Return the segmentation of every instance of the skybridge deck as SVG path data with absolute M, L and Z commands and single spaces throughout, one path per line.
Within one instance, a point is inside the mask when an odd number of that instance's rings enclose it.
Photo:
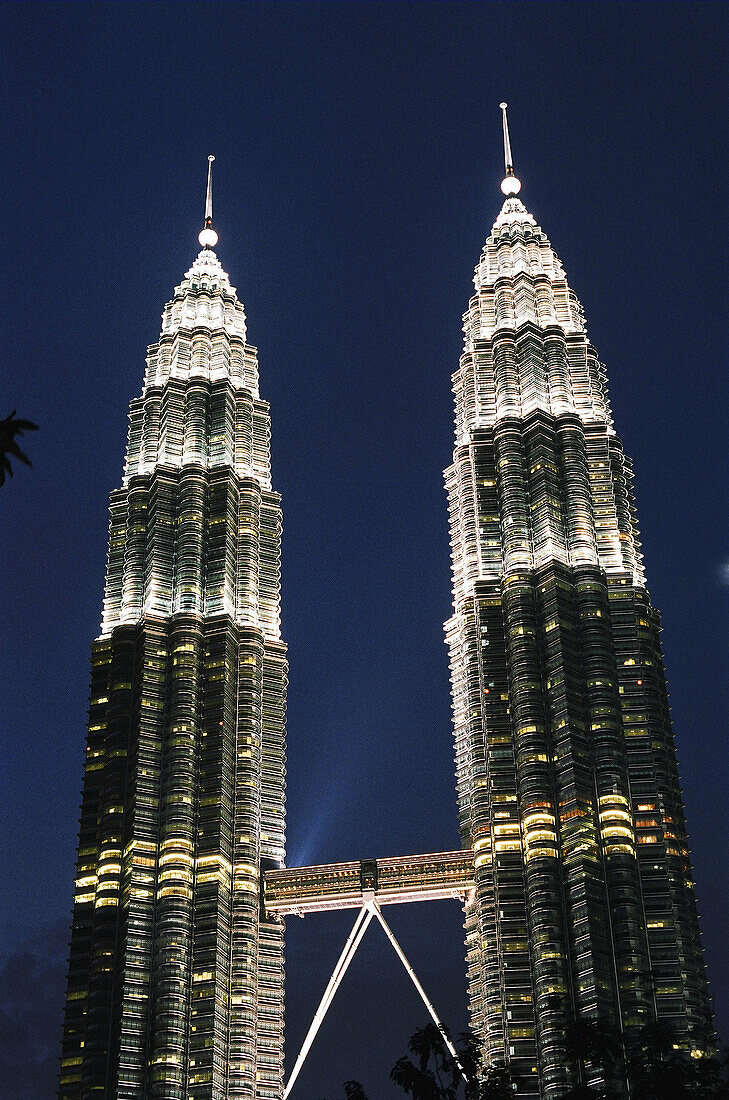
M 360 861 L 268 871 L 264 875 L 264 899 L 267 912 L 288 916 L 337 909 L 361 908 L 372 894 L 380 905 L 444 899 L 465 899 L 474 887 L 474 857 L 471 849 L 441 853 Z

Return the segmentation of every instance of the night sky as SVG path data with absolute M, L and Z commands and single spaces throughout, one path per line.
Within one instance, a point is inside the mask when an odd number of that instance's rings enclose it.
M 500 99 L 509 101 L 515 165 L 525 203 L 549 235 L 586 310 L 590 335 L 608 369 L 616 427 L 635 465 L 638 506 L 651 595 L 663 614 L 665 651 L 703 928 L 720 1035 L 729 1036 L 725 647 L 729 570 L 726 461 L 726 61 L 727 5 L 708 3 L 511 3 L 5 3 L 1 12 L 2 406 L 41 425 L 25 442 L 33 463 L 0 488 L 2 808 L 0 928 L 0 1096 L 35 1099 L 53 1095 L 59 1042 L 88 691 L 90 641 L 98 633 L 106 553 L 108 492 L 120 484 L 129 400 L 140 393 L 146 346 L 157 339 L 162 307 L 197 253 L 207 155 L 214 152 L 217 252 L 247 310 L 250 341 L 260 349 L 261 393 L 272 404 L 274 485 L 284 496 L 283 630 L 290 657 L 288 803 L 289 865 L 457 848 L 448 667 L 442 627 L 451 607 L 446 501 L 441 478 L 454 446 L 450 377 L 457 365 L 473 267 L 501 204 Z M 360 1078 L 372 1100 L 395 1100 L 388 1072 L 426 1016 L 380 929 L 373 925 L 338 995 L 291 1100 L 341 1100 L 344 1079 Z M 458 1033 L 466 1023 L 460 908 L 446 902 L 389 909 L 386 915 L 445 1021 Z M 287 1052 L 292 1061 L 355 915 L 348 913 L 288 921 Z

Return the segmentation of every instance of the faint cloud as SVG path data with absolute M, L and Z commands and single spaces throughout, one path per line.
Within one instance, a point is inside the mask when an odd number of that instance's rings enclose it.
M 718 571 L 719 578 L 721 583 L 729 588 L 729 559 L 720 564 Z
M 48 927 L 5 957 L 0 973 L 0 986 L 3 995 L 0 1004 L 0 1099 L 5 1100 L 41 1100 L 55 1096 L 57 1087 L 69 934 L 68 922 L 64 920 Z

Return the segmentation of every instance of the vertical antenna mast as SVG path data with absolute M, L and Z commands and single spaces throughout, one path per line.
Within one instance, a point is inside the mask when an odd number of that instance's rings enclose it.
M 212 165 L 215 158 L 212 154 L 208 158 L 208 167 L 207 188 L 205 210 L 205 224 L 206 228 L 212 226 Z
M 503 102 L 499 104 L 502 114 L 505 172 L 505 177 L 501 184 L 502 193 L 507 196 L 517 195 L 521 188 L 521 183 L 514 175 L 508 123 L 507 114 L 507 103 Z
M 218 241 L 218 235 L 212 227 L 212 164 L 215 158 L 212 154 L 208 158 L 208 168 L 204 226 L 198 237 L 200 245 L 204 248 L 214 248 Z

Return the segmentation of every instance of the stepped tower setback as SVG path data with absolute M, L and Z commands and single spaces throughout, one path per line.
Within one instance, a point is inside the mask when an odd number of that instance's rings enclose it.
M 271 486 L 269 409 L 259 395 L 256 350 L 247 343 L 244 310 L 215 253 L 210 166 L 201 251 L 163 312 L 160 340 L 149 349 L 142 396 L 132 402 L 123 486 L 113 493 L 102 630 L 92 647 L 92 679 L 60 1088 L 60 1100 L 108 1097 L 178 1100 L 286 1100 L 370 923 L 378 922 L 448 1044 L 442 1021 L 381 911 L 386 905 L 459 899 L 464 908 L 469 1012 L 485 1066 L 506 1063 L 521 1100 L 559 1100 L 580 1084 L 629 1100 L 625 1063 L 577 1062 L 568 1037 L 576 1020 L 595 1022 L 628 1045 L 644 1026 L 665 1021 L 687 1059 L 713 1052 L 714 1037 L 656 612 L 646 587 L 630 467 L 613 424 L 605 370 L 587 336 L 584 314 L 548 238 L 520 201 L 504 105 L 505 198 L 475 270 L 475 291 L 464 318 L 464 350 L 455 376 L 455 450 L 447 472 L 454 608 L 445 630 L 450 653 L 460 850 L 285 869 L 284 819 L 286 652 L 280 633 L 280 499 Z M 283 927 L 287 916 L 355 909 L 355 920 L 284 1088 L 283 1073 Z
M 474 850 L 476 895 L 467 908 L 467 950 L 471 1019 L 488 1061 L 504 1060 L 532 1087 L 529 1096 L 559 1096 L 576 1081 L 565 1044 L 570 1022 L 576 1016 L 598 1018 L 625 1032 L 657 1018 L 671 1022 L 683 1047 L 705 1049 L 712 1027 L 656 611 L 647 591 L 637 525 L 631 466 L 613 424 L 605 372 L 587 334 L 583 310 L 547 237 L 517 196 L 504 103 L 505 200 L 475 269 L 475 291 L 464 317 L 464 351 L 454 378 L 456 422 L 453 464 L 446 471 L 452 550 L 454 613 L 446 625 L 451 665 L 459 819 L 463 845 Z M 594 1072 L 589 1083 L 625 1087 Z
M 261 910 L 260 867 L 281 866 L 284 856 L 284 796 L 286 652 L 280 633 L 280 499 L 271 487 L 269 407 L 259 396 L 257 352 L 247 341 L 245 311 L 216 255 L 209 170 L 203 247 L 163 312 L 160 340 L 149 348 L 142 395 L 131 403 L 126 461 L 121 489 L 113 491 L 102 630 L 92 647 L 92 679 L 60 1088 L 60 1097 L 280 1098 L 283 1067 L 283 923 Z

